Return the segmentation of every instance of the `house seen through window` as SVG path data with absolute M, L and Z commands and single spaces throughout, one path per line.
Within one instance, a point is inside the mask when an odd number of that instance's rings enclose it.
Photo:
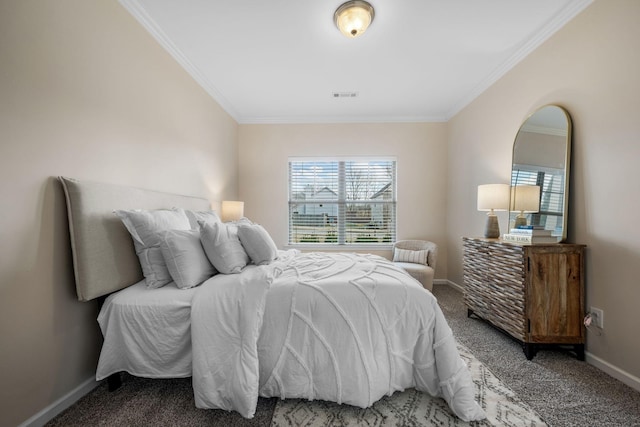
M 395 240 L 396 222 L 396 160 L 391 158 L 341 159 L 289 158 L 289 244 L 358 245 L 392 244 Z

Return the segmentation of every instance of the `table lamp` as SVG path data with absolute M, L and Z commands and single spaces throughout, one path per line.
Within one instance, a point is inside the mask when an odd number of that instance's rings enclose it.
M 221 218 L 223 222 L 236 221 L 244 216 L 244 202 L 240 201 L 222 201 L 221 212 Z
M 509 184 L 486 184 L 478 186 L 477 197 L 477 209 L 480 211 L 488 211 L 484 234 L 485 238 L 498 238 L 500 234 L 498 219 L 494 212 L 497 211 L 505 211 L 509 208 L 510 188 Z

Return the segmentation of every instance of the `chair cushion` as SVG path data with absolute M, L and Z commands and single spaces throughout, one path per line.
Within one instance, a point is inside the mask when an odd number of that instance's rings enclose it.
M 432 291 L 434 274 L 435 273 L 434 269 L 426 265 L 413 263 L 401 262 L 394 262 L 394 266 L 395 265 L 404 269 L 411 276 L 418 280 L 426 290 Z
M 394 250 L 393 262 L 398 262 L 413 263 L 427 265 L 429 250 L 411 250 L 396 248 Z

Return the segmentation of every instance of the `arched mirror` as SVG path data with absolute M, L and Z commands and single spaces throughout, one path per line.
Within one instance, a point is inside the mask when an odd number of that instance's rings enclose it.
M 509 218 L 509 229 L 518 225 L 535 226 L 549 230 L 558 242 L 566 240 L 568 207 L 569 171 L 571 140 L 571 120 L 568 112 L 559 106 L 547 105 L 534 112 L 521 126 L 516 136 L 513 148 L 511 183 L 512 188 Z

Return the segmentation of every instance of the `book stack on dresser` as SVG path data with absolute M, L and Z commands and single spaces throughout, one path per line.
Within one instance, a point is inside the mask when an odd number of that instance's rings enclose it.
M 528 225 L 526 226 L 519 226 L 510 230 L 511 233 L 503 234 L 503 240 L 509 242 L 531 244 L 542 244 L 557 243 L 559 237 L 552 235 L 553 230 L 548 230 L 541 226 L 536 226 Z

